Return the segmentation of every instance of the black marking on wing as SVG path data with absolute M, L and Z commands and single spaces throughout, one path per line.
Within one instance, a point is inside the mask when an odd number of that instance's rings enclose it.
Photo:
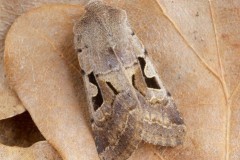
M 144 77 L 145 81 L 147 85 L 147 87 L 157 89 L 161 89 L 155 77 L 150 78 L 145 75 L 144 69 L 146 65 L 146 62 L 144 58 L 140 57 L 138 57 L 138 60 L 140 64 L 142 73 Z
M 92 97 L 92 99 L 94 110 L 95 112 L 100 106 L 101 108 L 102 102 L 103 104 L 103 99 L 100 88 L 97 82 L 94 74 L 93 73 L 92 71 L 88 76 L 90 82 L 96 86 L 98 90 L 98 92 L 96 96 Z

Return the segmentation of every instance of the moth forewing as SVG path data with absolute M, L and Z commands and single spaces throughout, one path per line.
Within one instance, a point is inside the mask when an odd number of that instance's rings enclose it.
M 146 51 L 142 43 L 131 29 L 127 16 L 125 11 L 106 5 L 100 1 L 94 1 L 86 6 L 86 14 L 75 24 L 74 31 L 75 36 L 74 41 L 76 50 L 78 54 L 80 66 L 83 71 L 84 83 L 88 96 L 90 115 L 92 118 L 92 129 L 98 152 L 101 159 L 126 159 L 134 152 L 138 145 L 142 140 L 156 145 L 173 146 L 182 143 L 185 131 L 184 124 L 172 98 L 168 93 L 150 60 Z

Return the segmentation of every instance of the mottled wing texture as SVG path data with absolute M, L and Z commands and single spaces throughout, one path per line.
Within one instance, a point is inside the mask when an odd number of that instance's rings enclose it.
M 75 48 L 78 54 L 79 63 L 81 67 L 88 100 L 91 119 L 91 123 L 96 145 L 100 158 L 107 160 L 117 159 L 121 160 L 126 159 L 135 151 L 141 141 L 163 146 L 175 146 L 182 143 L 185 133 L 185 126 L 183 120 L 180 115 L 169 92 L 165 89 L 148 56 L 147 52 L 141 42 L 132 30 L 126 16 L 126 11 L 105 5 L 101 0 L 89 3 L 86 7 L 86 14 L 74 25 L 74 38 Z

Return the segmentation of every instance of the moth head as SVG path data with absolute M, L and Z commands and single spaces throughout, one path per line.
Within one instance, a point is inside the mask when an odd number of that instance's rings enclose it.
M 87 3 L 86 8 L 87 12 L 88 11 L 96 8 L 103 5 L 104 4 L 102 0 L 91 0 Z
M 127 15 L 125 11 L 121 9 L 111 6 L 107 5 L 101 0 L 89 0 L 91 1 L 87 4 L 86 9 L 87 12 L 93 12 L 98 15 L 103 16 L 104 19 L 109 19 L 107 18 L 112 17 L 116 19 L 114 20 L 120 21 L 122 22 L 127 20 Z
M 74 31 L 75 37 L 74 41 L 76 50 L 80 51 L 84 50 L 85 46 L 88 46 L 88 49 L 95 54 L 106 54 L 110 53 L 105 49 L 112 48 L 119 48 L 118 45 L 121 44 L 128 44 L 129 42 L 128 37 L 132 32 L 129 26 L 129 23 L 127 19 L 127 13 L 123 10 L 115 7 L 109 6 L 102 2 L 103 1 L 91 1 L 87 4 L 86 8 L 86 12 L 83 17 L 81 17 L 80 21 L 76 22 L 74 26 Z

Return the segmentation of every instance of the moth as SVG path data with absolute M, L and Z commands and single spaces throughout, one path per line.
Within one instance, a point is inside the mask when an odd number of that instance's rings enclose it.
M 175 146 L 182 143 L 185 135 L 185 124 L 170 94 L 164 86 L 151 61 L 145 48 L 142 43 L 132 30 L 127 17 L 126 11 L 107 5 L 101 1 L 95 1 L 89 3 L 86 7 L 86 12 L 82 18 L 74 26 L 74 43 L 82 73 L 87 96 L 93 134 L 100 159 L 109 160 L 117 159 L 122 160 L 127 159 L 138 147 L 142 141 L 156 145 L 165 146 Z

